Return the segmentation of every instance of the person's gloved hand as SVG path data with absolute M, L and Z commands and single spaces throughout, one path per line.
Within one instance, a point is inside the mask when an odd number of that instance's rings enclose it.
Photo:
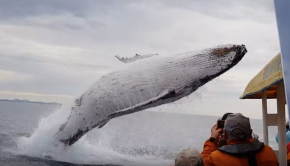
M 222 129 L 218 129 L 217 126 L 217 124 L 216 124 L 212 127 L 211 132 L 211 137 L 215 138 L 218 142 L 220 134 L 222 131 Z

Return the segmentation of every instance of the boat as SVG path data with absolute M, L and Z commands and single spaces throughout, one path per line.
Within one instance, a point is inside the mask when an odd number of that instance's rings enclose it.
M 290 105 L 288 104 L 290 101 L 290 20 L 286 17 L 290 15 L 290 1 L 284 0 L 274 0 L 275 11 L 276 15 L 277 25 L 281 52 L 276 55 L 255 77 L 251 79 L 251 80 L 246 87 L 240 99 L 260 99 L 262 100 L 263 134 L 264 144 L 269 145 L 268 132 L 268 126 L 278 126 L 278 135 L 279 139 L 278 144 L 278 150 L 274 151 L 277 157 L 280 166 L 286 166 L 287 164 L 286 132 L 288 136 L 290 130 L 285 132 L 285 112 L 288 111 L 288 116 L 287 118 L 289 122 L 290 116 Z M 269 114 L 267 111 L 267 101 L 273 99 L 277 99 L 277 114 Z M 285 108 L 286 103 L 287 105 L 287 110 Z

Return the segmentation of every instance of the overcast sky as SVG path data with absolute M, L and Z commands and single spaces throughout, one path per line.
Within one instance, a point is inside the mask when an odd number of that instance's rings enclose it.
M 280 51 L 273 0 L 214 1 L 186 0 L 105 0 L 101 1 L 89 0 L 27 0 L 23 1 L 9 0 L 0 0 L 0 98 L 22 98 L 31 100 L 52 101 L 67 103 L 74 100 L 102 75 L 111 71 L 117 66 L 124 64 L 115 59 L 115 55 L 130 57 L 136 54 L 148 54 L 152 53 L 167 54 L 187 52 L 223 44 L 245 44 L 248 52 L 243 60 L 231 70 L 203 87 L 189 97 L 163 107 L 157 107 L 160 111 L 215 115 L 220 115 L 226 112 L 241 112 L 248 116 L 255 118 L 261 118 L 261 100 L 239 100 L 248 82 Z M 276 112 L 275 99 L 269 105 L 270 112 Z

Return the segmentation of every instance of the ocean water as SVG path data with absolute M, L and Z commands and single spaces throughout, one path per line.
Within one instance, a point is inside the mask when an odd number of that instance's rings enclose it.
M 185 148 L 194 148 L 201 151 L 205 140 L 210 137 L 210 130 L 219 117 L 171 113 L 145 111 L 123 116 L 112 120 L 102 128 L 93 130 L 71 147 L 65 147 L 53 141 L 53 135 L 58 129 L 59 125 L 65 121 L 69 113 L 69 108 L 58 108 L 54 105 L 26 103 L 8 102 L 0 102 L 0 165 L 15 166 L 26 166 L 30 165 L 43 166 L 96 165 L 153 165 L 161 165 L 168 166 L 174 163 L 174 158 L 179 151 Z M 251 119 L 251 124 L 254 132 L 258 134 L 262 142 L 262 120 Z M 276 150 L 278 146 L 274 139 L 277 132 L 277 127 L 271 127 L 269 130 L 270 145 Z

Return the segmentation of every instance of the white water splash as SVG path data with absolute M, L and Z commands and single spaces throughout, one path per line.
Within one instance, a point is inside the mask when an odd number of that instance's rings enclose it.
M 53 159 L 51 160 L 61 161 L 80 164 L 105 164 L 128 165 L 170 165 L 174 162 L 171 160 L 167 160 L 156 156 L 142 155 L 143 156 L 123 154 L 119 152 L 114 151 L 106 141 L 101 141 L 111 136 L 104 133 L 103 137 L 97 141 L 89 141 L 86 135 L 80 139 L 77 143 L 70 147 L 64 147 L 64 145 L 58 142 L 54 139 L 54 135 L 58 130 L 59 126 L 66 121 L 70 113 L 70 107 L 66 107 L 59 110 L 53 113 L 49 116 L 45 118 L 41 118 L 38 127 L 34 132 L 29 138 L 25 137 L 21 137 L 18 142 L 18 153 L 24 155 L 35 157 Z

